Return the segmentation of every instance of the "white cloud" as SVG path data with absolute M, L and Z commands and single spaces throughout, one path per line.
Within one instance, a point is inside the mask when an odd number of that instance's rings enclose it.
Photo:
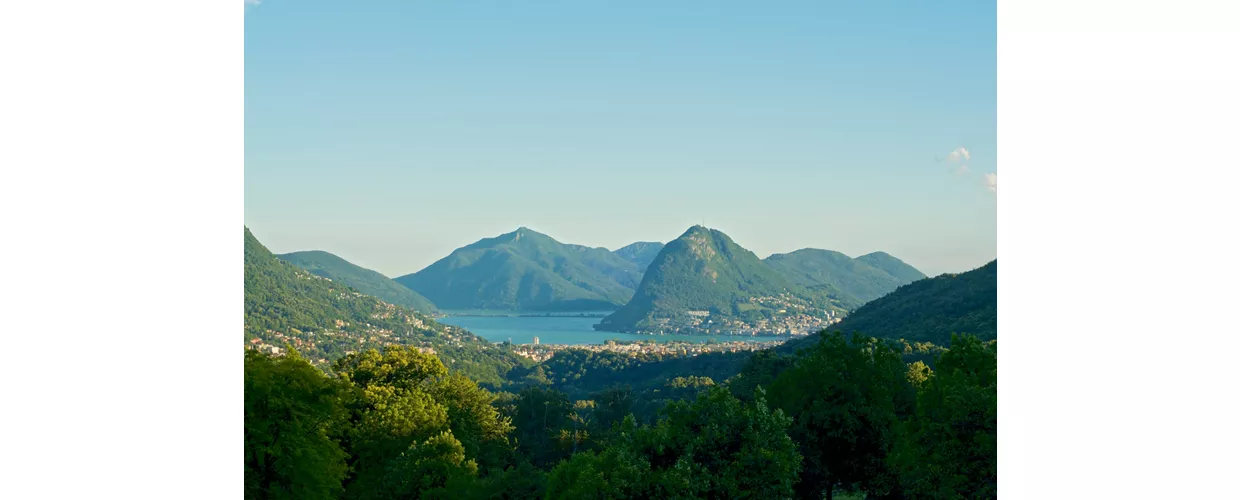
M 987 189 L 993 193 L 997 193 L 997 186 L 996 173 L 988 173 L 983 175 L 984 181 Z
M 969 151 L 964 147 L 960 147 L 953 150 L 944 158 L 937 161 L 945 162 L 950 166 L 952 166 L 951 171 L 958 175 L 962 175 L 967 173 L 971 170 L 968 165 L 971 155 Z
M 964 146 L 956 149 L 949 153 L 946 159 L 950 162 L 962 161 L 967 162 L 970 158 L 970 154 L 968 150 Z

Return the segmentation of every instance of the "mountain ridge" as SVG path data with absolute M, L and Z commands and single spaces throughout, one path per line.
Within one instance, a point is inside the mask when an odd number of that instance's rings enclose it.
M 833 293 L 851 309 L 892 292 L 900 286 L 925 277 L 921 272 L 884 252 L 874 252 L 854 259 L 840 252 L 813 248 L 804 248 L 792 252 L 772 255 L 762 261 L 794 282 L 809 287 L 821 287 Z M 887 269 L 894 271 L 898 276 L 891 273 Z
M 425 315 L 361 293 L 351 287 L 313 274 L 275 256 L 245 227 L 244 339 L 246 347 L 280 353 L 286 346 L 297 349 L 305 358 L 321 369 L 326 369 L 331 362 L 349 353 L 393 345 L 417 347 L 440 357 L 446 365 L 478 381 L 498 386 L 504 384 L 507 371 L 522 363 L 511 351 L 483 339 L 461 328 L 439 323 Z
M 640 241 L 629 244 L 614 251 L 615 254 L 637 265 L 643 272 L 655 258 L 665 245 L 660 242 L 644 242 Z
M 588 310 L 613 309 L 628 301 L 641 278 L 641 272 L 636 265 L 605 249 L 562 243 L 549 236 L 521 226 L 515 231 L 483 239 L 457 249 L 447 256 L 417 272 L 398 277 L 394 281 L 424 296 L 443 309 L 539 310 Z
M 281 260 L 288 262 L 316 275 L 336 281 L 351 287 L 364 294 L 373 296 L 389 303 L 410 308 L 418 312 L 430 314 L 438 311 L 432 302 L 411 289 L 399 284 L 378 272 L 358 266 L 332 253 L 320 250 L 308 250 L 275 255 Z

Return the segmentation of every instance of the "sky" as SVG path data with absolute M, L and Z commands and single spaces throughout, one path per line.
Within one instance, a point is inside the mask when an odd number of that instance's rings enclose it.
M 696 223 L 719 229 L 761 257 L 808 247 L 836 250 L 854 257 L 881 249 L 931 275 L 975 269 L 996 257 L 996 72 L 994 1 L 540 1 L 245 1 L 245 224 L 273 252 L 322 249 L 393 278 L 417 271 L 464 245 L 526 226 L 563 242 L 614 249 L 636 241 L 670 241 Z

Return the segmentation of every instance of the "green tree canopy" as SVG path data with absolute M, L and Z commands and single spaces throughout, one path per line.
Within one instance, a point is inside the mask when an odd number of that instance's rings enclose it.
M 907 495 L 917 498 L 963 499 L 968 498 L 994 498 L 996 494 L 997 470 L 997 345 L 982 342 L 975 337 L 953 335 L 950 349 L 941 355 L 936 364 L 937 369 L 919 385 L 916 413 L 906 426 L 906 436 L 893 459 L 900 474 L 900 485 Z
M 330 435 L 331 428 L 342 415 L 339 385 L 294 352 L 276 359 L 255 351 L 245 351 L 244 382 L 245 497 L 259 499 L 330 499 L 339 497 L 346 472 L 346 454 Z
M 779 411 L 770 411 L 761 395 L 751 404 L 746 404 L 718 386 L 705 390 L 693 403 L 681 402 L 671 404 L 656 425 L 638 427 L 631 417 L 622 424 L 619 438 L 599 453 L 579 453 L 556 467 L 548 480 L 547 498 L 792 498 L 801 456 L 785 431 L 791 421 Z
M 907 369 L 900 356 L 889 344 L 855 335 L 848 339 L 839 333 L 824 333 L 817 344 L 803 352 L 794 365 L 778 376 L 770 390 L 772 403 L 794 418 L 790 433 L 805 458 L 805 470 L 798 486 L 800 495 L 809 499 L 832 494 L 836 486 L 862 487 L 872 491 L 880 491 L 891 488 L 886 460 L 893 443 L 893 429 L 897 421 L 895 400 L 904 389 Z

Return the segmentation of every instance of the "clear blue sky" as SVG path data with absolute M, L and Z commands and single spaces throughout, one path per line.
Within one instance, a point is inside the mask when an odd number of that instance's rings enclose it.
M 984 174 L 995 173 L 996 111 L 995 2 L 745 1 L 565 1 L 553 2 L 264 0 L 246 7 L 245 224 L 275 253 L 321 248 L 392 277 L 416 271 L 465 244 L 526 226 L 566 242 L 614 249 L 634 241 L 669 241 L 703 219 L 761 257 L 808 247 L 832 249 L 854 256 L 884 250 L 932 275 L 973 269 L 996 257 L 996 195 L 986 187 Z M 968 162 L 948 155 L 962 146 L 970 152 Z

